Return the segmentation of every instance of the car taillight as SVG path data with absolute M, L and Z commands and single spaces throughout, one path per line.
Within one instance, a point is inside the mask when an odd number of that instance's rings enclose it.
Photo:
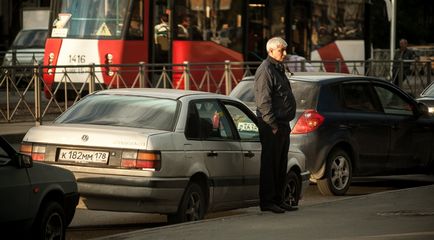
M 124 151 L 122 154 L 121 167 L 125 168 L 142 169 L 152 169 L 156 171 L 160 170 L 161 166 L 161 155 L 159 152 L 137 151 Z
M 323 123 L 324 119 L 324 117 L 320 114 L 314 110 L 310 109 L 305 111 L 304 111 L 297 121 L 294 127 L 291 132 L 291 134 L 302 134 L 309 133 L 315 130 Z
M 20 152 L 27 155 L 31 156 L 34 161 L 43 161 L 45 160 L 46 146 L 33 144 L 29 143 L 22 143 L 20 147 Z

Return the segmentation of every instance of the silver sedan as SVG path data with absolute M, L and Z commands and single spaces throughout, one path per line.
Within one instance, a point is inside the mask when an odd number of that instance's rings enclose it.
M 258 204 L 258 189 L 261 146 L 255 116 L 243 103 L 234 98 L 212 93 L 166 89 L 116 89 L 101 91 L 87 96 L 65 112 L 53 124 L 35 127 L 29 130 L 23 140 L 21 151 L 32 155 L 33 159 L 65 168 L 73 172 L 78 182 L 80 195 L 87 208 L 97 210 L 124 211 L 167 214 L 169 222 L 182 222 L 202 219 L 207 212 L 252 206 Z M 309 183 L 309 172 L 305 170 L 304 155 L 299 152 L 289 152 L 288 173 L 286 195 L 288 203 L 295 207 Z

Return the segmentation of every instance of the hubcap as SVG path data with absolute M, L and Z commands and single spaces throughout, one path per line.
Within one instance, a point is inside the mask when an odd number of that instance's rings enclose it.
M 45 239 L 56 240 L 60 240 L 62 239 L 63 231 L 63 223 L 62 219 L 60 215 L 56 213 L 53 213 L 49 218 L 47 222 L 47 224 L 45 228 Z
M 187 207 L 186 212 L 185 211 L 187 221 L 195 221 L 200 219 L 201 203 L 199 194 L 194 192 L 190 196 Z
M 349 174 L 350 176 L 349 170 L 349 166 L 348 162 L 346 158 L 342 156 L 339 156 L 335 158 L 336 159 L 332 162 L 331 171 L 331 181 L 333 185 L 337 190 L 341 190 L 345 188 L 347 186 L 349 179 Z
M 295 198 L 296 190 L 295 181 L 291 180 L 289 180 L 287 184 L 285 189 L 285 193 L 284 198 L 285 196 L 285 202 L 291 206 L 295 205 Z

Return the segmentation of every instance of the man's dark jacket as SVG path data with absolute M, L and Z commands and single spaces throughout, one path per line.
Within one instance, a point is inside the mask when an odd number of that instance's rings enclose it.
M 257 116 L 263 120 L 274 129 L 278 129 L 278 125 L 283 125 L 288 126 L 290 121 L 294 118 L 296 109 L 296 104 L 289 81 L 285 74 L 285 69 L 283 64 L 270 57 L 267 57 L 258 68 L 255 74 L 255 82 L 254 87 L 257 110 Z

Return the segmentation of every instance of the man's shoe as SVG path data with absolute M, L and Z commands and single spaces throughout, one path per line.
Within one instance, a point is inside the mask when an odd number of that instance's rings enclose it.
M 271 206 L 261 207 L 261 211 L 270 211 L 274 213 L 284 213 L 285 211 L 285 210 L 276 205 L 269 205 Z
M 280 208 L 285 210 L 288 211 L 293 211 L 296 209 L 294 208 L 290 205 L 284 202 L 279 205 Z

